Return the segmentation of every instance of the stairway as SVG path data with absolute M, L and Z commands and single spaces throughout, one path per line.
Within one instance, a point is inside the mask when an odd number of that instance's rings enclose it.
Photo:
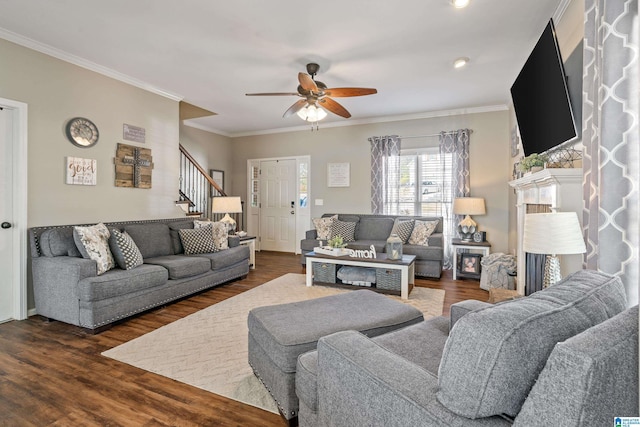
M 211 211 L 211 197 L 215 195 L 227 196 L 223 189 L 213 180 L 184 147 L 180 143 L 179 147 L 180 155 L 179 198 L 175 203 L 184 211 L 187 216 L 192 217 L 213 219 Z

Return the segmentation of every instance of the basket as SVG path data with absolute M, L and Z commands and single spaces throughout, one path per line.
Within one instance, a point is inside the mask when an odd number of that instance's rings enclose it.
M 401 271 L 397 269 L 392 269 L 376 268 L 376 287 L 380 289 L 396 291 L 401 291 Z
M 318 282 L 331 283 L 336 283 L 336 265 L 331 263 L 314 263 L 312 264 L 313 268 L 314 281 Z

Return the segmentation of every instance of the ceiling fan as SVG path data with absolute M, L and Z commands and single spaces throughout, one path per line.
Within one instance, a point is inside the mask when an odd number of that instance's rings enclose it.
M 371 88 L 356 88 L 352 87 L 338 88 L 329 88 L 322 82 L 315 80 L 315 76 L 320 68 L 318 64 L 314 63 L 310 63 L 306 65 L 307 74 L 302 72 L 298 74 L 299 85 L 296 92 L 276 93 L 249 93 L 245 96 L 298 96 L 302 98 L 293 104 L 283 115 L 284 119 L 296 113 L 304 120 L 312 122 L 316 122 L 323 119 L 327 114 L 325 109 L 335 114 L 345 118 L 351 117 L 351 114 L 341 105 L 331 97 L 350 97 L 376 94 L 378 90 Z

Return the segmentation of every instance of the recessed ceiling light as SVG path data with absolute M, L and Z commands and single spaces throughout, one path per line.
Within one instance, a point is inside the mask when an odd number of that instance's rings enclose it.
M 459 58 L 458 58 L 453 62 L 454 68 L 461 68 L 465 66 L 469 61 L 470 59 L 467 57 L 461 57 Z
M 468 6 L 470 2 L 470 0 L 451 0 L 451 2 L 455 8 L 464 8 Z

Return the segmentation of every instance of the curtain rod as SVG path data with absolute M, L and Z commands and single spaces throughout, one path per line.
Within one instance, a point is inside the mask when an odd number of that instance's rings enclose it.
M 397 138 L 404 139 L 420 138 L 433 137 L 437 137 L 441 135 L 441 133 L 436 133 L 438 134 L 417 135 L 409 136 L 400 136 Z M 448 131 L 450 132 L 445 132 L 445 134 L 454 134 L 457 132 L 455 131 Z M 469 130 L 470 135 L 472 132 L 473 134 L 473 130 Z

